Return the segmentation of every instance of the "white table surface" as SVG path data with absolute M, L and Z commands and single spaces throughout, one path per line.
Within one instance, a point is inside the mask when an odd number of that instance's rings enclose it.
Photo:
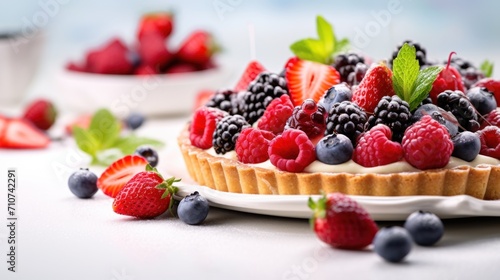
M 65 143 L 53 143 L 48 149 L 39 151 L 12 151 L 0 150 L 0 216 L 4 221 L 0 229 L 0 252 L 3 265 L 0 266 L 0 279 L 87 279 L 122 280 L 163 279 L 448 279 L 500 279 L 500 218 L 484 217 L 445 220 L 445 235 L 437 245 L 431 248 L 415 247 L 403 263 L 393 264 L 385 262 L 369 248 L 363 251 L 350 251 L 333 249 L 319 241 L 310 228 L 307 220 L 266 216 L 212 208 L 204 224 L 199 226 L 190 226 L 166 214 L 156 219 L 142 221 L 115 214 L 111 208 L 112 200 L 99 192 L 90 200 L 79 200 L 71 194 L 65 182 L 71 171 L 87 163 L 70 140 Z M 17 273 L 8 272 L 6 262 L 8 230 L 6 226 L 6 184 L 7 170 L 10 166 L 18 169 L 17 206 L 18 219 L 17 239 Z M 145 136 L 154 136 L 169 142 L 178 134 L 184 119 L 167 119 L 163 120 L 149 120 L 139 133 Z M 168 158 L 163 158 L 160 150 L 160 172 L 168 163 Z M 378 222 L 380 226 L 401 225 L 401 222 Z

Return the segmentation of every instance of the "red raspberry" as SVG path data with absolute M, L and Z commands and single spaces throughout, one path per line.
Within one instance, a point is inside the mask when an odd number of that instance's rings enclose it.
M 270 141 L 276 136 L 269 131 L 261 130 L 250 127 L 245 129 L 241 131 L 236 142 L 235 148 L 238 158 L 238 160 L 244 163 L 258 163 L 263 162 L 269 159 L 269 156 L 267 151 L 269 146 Z
M 228 115 L 227 112 L 214 108 L 205 107 L 201 107 L 195 111 L 190 128 L 190 138 L 191 144 L 199 148 L 204 149 L 208 149 L 212 147 L 213 134 L 216 128 L 217 122 L 224 117 Z
M 283 132 L 285 126 L 288 119 L 292 114 L 294 107 L 291 100 L 289 96 L 285 94 L 280 97 L 275 99 L 269 104 L 264 113 L 258 124 L 258 129 L 269 131 L 277 135 Z
M 316 158 L 315 151 L 315 147 L 305 132 L 297 129 L 287 129 L 280 135 L 271 140 L 268 151 L 269 157 L 272 164 L 282 171 L 295 172 L 302 172 L 304 168 L 313 162 Z
M 493 93 L 498 104 L 500 105 L 500 80 L 491 78 L 485 78 L 480 80 L 471 87 L 486 87 L 489 91 Z
M 500 128 L 496 126 L 488 126 L 483 129 L 476 132 L 479 136 L 481 144 L 480 154 L 487 156 L 493 157 L 500 160 Z
M 353 160 L 357 163 L 365 167 L 372 167 L 389 164 L 401 160 L 403 157 L 403 147 L 397 142 L 391 141 L 392 132 L 388 126 L 382 124 L 378 124 L 368 131 L 361 135 L 359 139 L 353 154 Z
M 365 209 L 360 206 L 357 202 L 341 193 L 331 193 L 326 196 L 324 196 L 315 203 L 311 198 L 309 201 L 309 207 L 314 211 L 314 215 L 312 221 L 315 232 L 319 239 L 328 244 L 334 247 L 348 249 L 361 249 L 371 244 L 378 229 L 376 224 Z
M 500 111 L 498 110 L 493 110 L 484 117 L 486 118 L 482 120 L 480 129 L 482 129 L 488 126 L 495 126 L 500 127 Z
M 442 168 L 449 162 L 453 149 L 453 144 L 448 131 L 445 127 L 428 115 L 425 115 L 417 122 L 408 128 L 405 132 L 402 142 L 405 160 L 413 166 L 421 170 L 437 168 Z

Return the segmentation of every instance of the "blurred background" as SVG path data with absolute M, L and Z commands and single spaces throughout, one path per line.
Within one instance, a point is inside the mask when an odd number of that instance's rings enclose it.
M 0 32 L 18 32 L 30 34 L 36 31 L 42 31 L 44 42 L 41 60 L 34 79 L 29 86 L 27 99 L 40 95 L 56 98 L 64 92 L 57 92 L 53 79 L 68 61 L 83 59 L 85 50 L 101 45 L 112 37 L 118 36 L 128 43 L 133 42 L 139 17 L 144 13 L 161 10 L 172 10 L 175 14 L 175 28 L 168 44 L 177 44 L 192 30 L 202 28 L 212 32 L 225 50 L 218 58 L 221 65 L 235 70 L 227 83 L 237 79 L 251 57 L 249 34 L 249 25 L 255 32 L 255 57 L 268 69 L 279 72 L 290 55 L 289 45 L 298 39 L 315 36 L 315 16 L 321 14 L 334 25 L 337 37 L 347 37 L 351 40 L 352 46 L 377 60 L 389 58 L 397 45 L 407 38 L 418 42 L 427 49 L 427 58 L 443 62 L 451 51 L 478 65 L 487 58 L 500 68 L 500 18 L 497 14 L 500 7 L 500 2 L 491 1 L 443 0 L 438 1 L 386 0 L 317 1 L 295 0 L 203 0 L 189 1 L 173 0 L 169 1 L 151 0 L 134 1 L 130 0 L 89 0 L 85 1 L 65 0 L 33 0 L 13 1 L 1 0 L 0 5 Z M 500 70 L 494 72 L 495 77 L 500 77 Z

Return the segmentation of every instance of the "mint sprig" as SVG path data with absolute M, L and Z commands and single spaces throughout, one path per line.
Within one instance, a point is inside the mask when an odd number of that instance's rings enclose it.
M 417 59 L 416 58 L 416 50 L 414 46 L 411 46 L 405 43 L 400 50 L 393 62 L 393 85 L 395 92 L 400 98 L 408 103 L 410 107 L 410 111 L 416 109 L 423 100 L 425 99 L 432 88 L 432 85 L 436 79 L 439 73 L 443 70 L 443 66 L 431 66 L 425 69 L 421 70 Z
M 492 77 L 494 67 L 494 63 L 490 61 L 486 60 L 481 64 L 480 69 L 487 78 Z
M 308 38 L 297 41 L 290 46 L 291 51 L 299 58 L 302 59 L 327 64 L 331 64 L 334 54 L 347 50 L 349 47 L 349 40 L 345 38 L 338 40 L 335 35 L 332 25 L 321 16 L 317 16 L 316 21 L 316 26 L 318 39 L 312 38 Z
M 163 143 L 157 140 L 148 138 L 140 137 L 132 134 L 125 136 L 120 135 L 121 131 L 121 125 L 119 120 L 107 109 L 99 109 L 93 116 L 90 123 L 89 128 L 85 129 L 77 126 L 73 127 L 73 135 L 77 145 L 82 151 L 88 154 L 92 157 L 92 164 L 97 165 L 107 165 L 122 156 L 128 154 L 132 154 L 139 145 L 151 145 L 157 147 L 161 147 Z

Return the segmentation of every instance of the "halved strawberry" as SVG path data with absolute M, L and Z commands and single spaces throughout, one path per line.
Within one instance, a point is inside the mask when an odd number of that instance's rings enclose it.
M 5 117 L 1 115 L 0 116 L 0 142 L 1 144 L 5 131 L 5 129 L 7 126 L 8 119 Z
M 17 149 L 38 149 L 45 148 L 49 145 L 50 141 L 49 137 L 36 127 L 28 121 L 21 119 L 3 119 L 0 125 L 0 147 L 4 148 Z
M 254 60 L 249 63 L 246 68 L 243 74 L 239 80 L 235 88 L 235 91 L 239 92 L 240 91 L 247 90 L 249 84 L 262 72 L 266 70 L 263 65 L 259 63 L 260 62 Z
M 144 171 L 146 166 L 148 163 L 146 159 L 141 156 L 135 155 L 127 155 L 122 158 L 117 160 L 110 165 L 101 175 L 97 180 L 97 184 L 98 188 L 102 190 L 103 193 L 113 198 L 114 198 L 127 182 L 134 176 L 138 173 Z
M 336 69 L 332 66 L 310 61 L 300 59 L 296 57 L 292 57 L 286 64 L 286 73 L 285 73 L 290 95 L 294 106 L 300 106 L 304 100 L 310 98 L 317 102 L 331 86 L 340 83 L 340 75 Z

